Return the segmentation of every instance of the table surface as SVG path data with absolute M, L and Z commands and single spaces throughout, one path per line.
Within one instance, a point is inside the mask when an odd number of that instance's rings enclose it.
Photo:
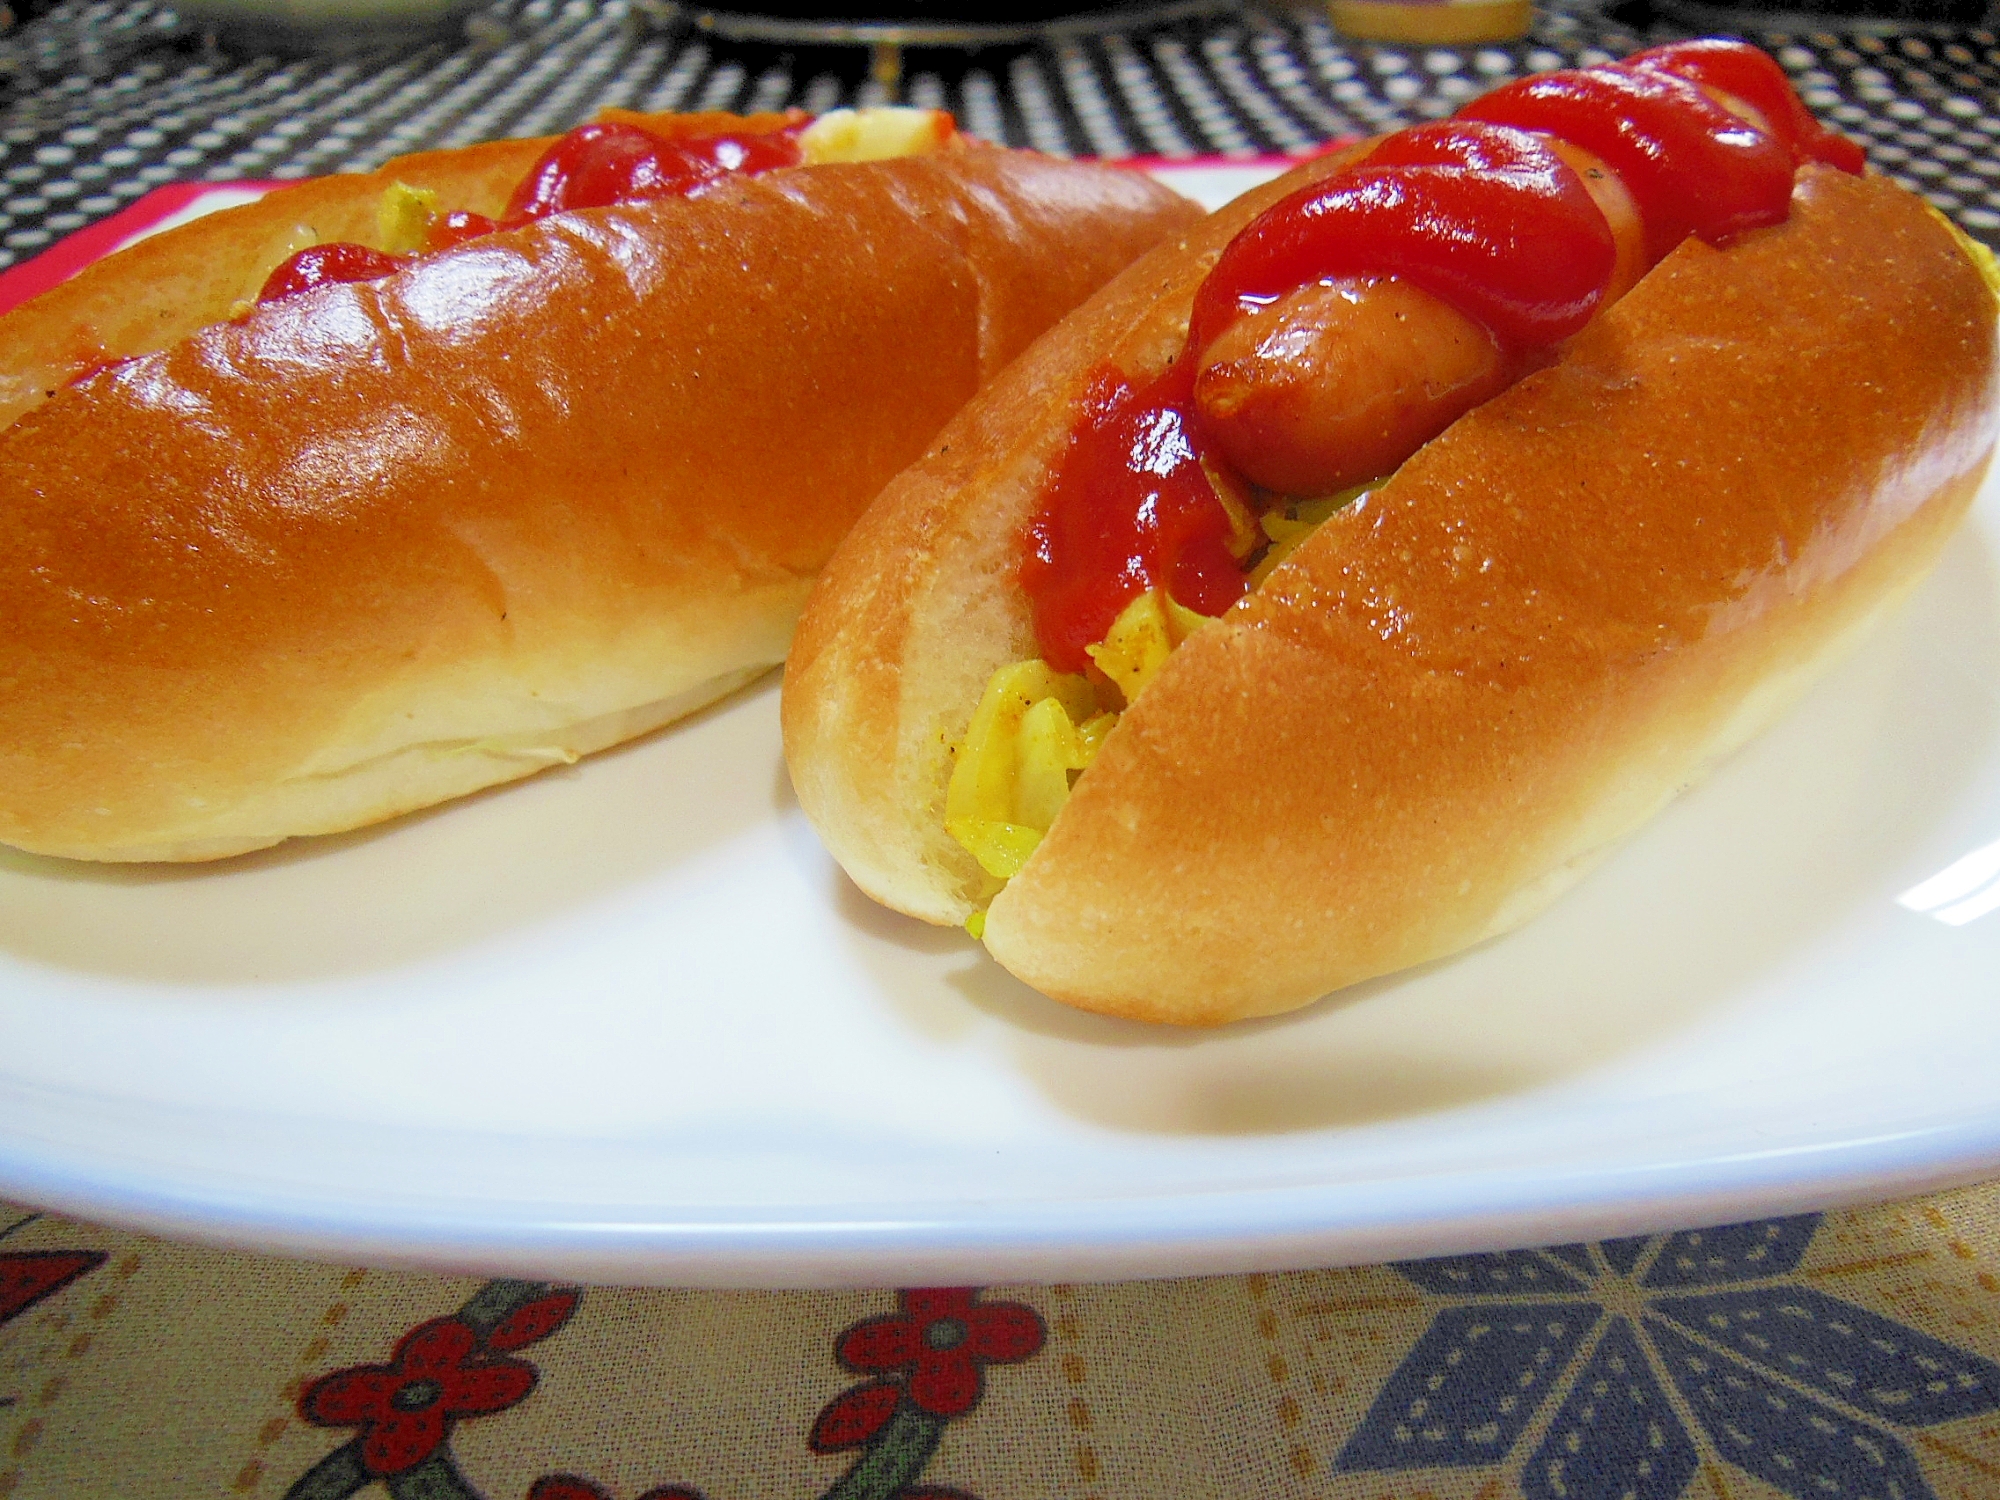
M 1125 1284 L 878 1292 L 713 1293 L 571 1287 L 307 1264 L 176 1245 L 0 1206 L 0 1495 L 15 1500 L 176 1500 L 240 1495 L 325 1500 L 361 1493 L 401 1500 L 806 1500 L 1220 1500 L 1220 1496 L 1347 1500 L 1834 1500 L 1981 1500 L 2000 1491 L 2000 1186 L 1925 1200 L 1676 1234 L 1361 1268 Z
M 401 1500 L 676 1500 L 808 1495 L 916 1500 L 1260 1495 L 1508 1500 L 1512 1497 L 1984 1497 L 2000 1492 L 2000 1186 L 1902 1204 L 1604 1243 L 1353 1269 L 1119 1285 L 882 1293 L 703 1293 L 574 1288 L 326 1266 L 181 1246 L 0 1205 L 0 1497 L 391 1496 Z M 464 39 L 329 60 L 230 55 L 151 0 L 72 0 L 0 43 L 0 268 L 19 263 L 169 182 L 269 179 L 368 169 L 403 151 L 562 130 L 602 106 L 813 110 L 891 97 L 861 51 L 763 47 L 658 27 L 621 0 L 511 0 L 476 18 Z M 1431 116 L 1516 73 L 1606 58 L 1685 31 L 1557 9 L 1515 46 L 1421 49 L 1351 44 L 1310 13 L 1248 12 L 971 54 L 908 52 L 895 97 L 954 110 L 974 133 L 1057 153 L 1180 158 L 1286 152 Z M 1872 160 L 1990 243 L 2000 243 L 2000 40 L 1992 32 L 1850 27 L 1752 35 L 1779 55 L 1812 107 L 1866 144 Z

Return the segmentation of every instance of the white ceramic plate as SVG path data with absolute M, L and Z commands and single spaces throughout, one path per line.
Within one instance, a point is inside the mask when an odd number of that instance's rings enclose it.
M 1010 980 L 964 938 L 878 912 L 844 882 L 795 808 L 780 761 L 774 680 L 693 722 L 575 767 L 383 828 L 202 869 L 95 869 L 0 852 L 0 1194 L 168 1234 L 337 1258 L 638 1283 L 777 1285 L 1097 1278 L 1380 1259 L 1686 1226 L 1933 1188 L 2000 1170 L 2000 706 L 2000 485 L 1910 606 L 1794 712 L 1527 929 L 1460 958 L 1341 994 L 1293 1016 L 1200 1035 L 1069 1013 Z
M 1292 1017 L 1193 1035 L 1066 1012 L 1012 981 L 963 938 L 880 913 L 847 886 L 796 809 L 780 763 L 774 682 L 633 747 L 392 826 L 199 870 L 97 869 L 0 854 L 0 1193 L 180 1235 L 329 1256 L 632 1282 L 783 1284 L 1090 1278 L 1381 1258 L 1681 1226 L 1929 1188 L 2000 1168 L 2000 916 L 1979 916 L 2000 894 L 2000 485 L 1911 605 L 1794 712 L 1529 928 L 1460 958 L 1337 996 Z

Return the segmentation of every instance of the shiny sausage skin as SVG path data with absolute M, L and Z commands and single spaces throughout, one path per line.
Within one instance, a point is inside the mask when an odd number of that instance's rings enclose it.
M 1430 290 L 1388 273 L 1377 276 L 1328 276 L 1258 305 L 1249 303 L 1198 350 L 1194 391 L 1203 434 L 1245 479 L 1284 494 L 1331 494 L 1387 473 L 1459 418 L 1546 360 L 1546 353 L 1499 336 Z M 1539 137 L 1580 179 L 1616 243 L 1616 262 L 1593 317 L 1626 293 L 1678 239 L 1683 224 L 1649 224 L 1624 178 L 1597 154 L 1553 135 Z M 1701 106 L 1728 111 L 1784 155 L 1831 160 L 1789 115 L 1773 125 L 1776 95 L 1762 87 L 1755 103 L 1704 78 L 1664 80 L 1642 65 L 1631 80 L 1644 89 L 1663 83 L 1705 96 Z M 1779 75 L 1785 101 L 1810 123 Z M 1573 76 L 1593 85 L 1597 76 Z
M 1507 347 L 1482 324 L 1399 276 L 1345 277 L 1302 287 L 1228 325 L 1202 352 L 1194 390 L 1204 433 L 1236 470 L 1255 484 L 1286 494 L 1330 494 L 1387 473 L 1467 411 L 1491 398 L 1542 361 L 1536 352 Z M 1623 295 L 1647 270 L 1643 231 L 1636 206 L 1617 175 L 1587 151 L 1552 140 L 1551 149 L 1576 173 L 1611 230 L 1617 253 L 1604 305 Z
M 1203 430 L 1235 469 L 1254 483 L 1282 493 L 1305 495 L 1331 493 L 1385 474 L 1460 416 L 1514 382 L 1523 369 L 1486 327 L 1402 278 L 1383 276 L 1310 284 L 1231 324 L 1206 348 L 1194 384 Z

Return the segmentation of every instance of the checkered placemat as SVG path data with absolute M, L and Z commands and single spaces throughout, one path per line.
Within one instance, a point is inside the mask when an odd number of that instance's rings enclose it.
M 893 85 L 878 77 L 862 47 L 778 47 L 659 27 L 644 0 L 506 0 L 468 22 L 464 37 L 410 51 L 315 59 L 225 55 L 155 0 L 68 0 L 0 45 L 0 268 L 31 256 L 169 182 L 285 178 L 371 169 L 396 154 L 494 137 L 560 132 L 608 104 L 649 110 L 823 108 L 894 99 L 952 110 L 973 134 L 1064 155 L 1188 157 L 1292 152 L 1335 137 L 1379 131 L 1449 112 L 1466 99 L 1520 73 L 1602 60 L 1687 31 L 1659 24 L 1634 29 L 1590 8 L 1546 10 L 1524 42 L 1502 46 L 1424 49 L 1351 43 L 1314 11 L 1253 11 L 1089 34 L 1051 34 L 1032 46 L 988 50 L 908 49 Z M 1873 32 L 1858 25 L 1818 33 L 1750 33 L 1779 56 L 1813 108 L 1865 143 L 1876 166 L 1923 193 L 1979 236 L 2000 244 L 2000 37 L 1988 30 Z

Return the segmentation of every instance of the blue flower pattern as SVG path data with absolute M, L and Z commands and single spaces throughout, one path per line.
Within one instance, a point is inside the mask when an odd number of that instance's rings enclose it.
M 1817 1214 L 1666 1235 L 1398 1263 L 1391 1268 L 1442 1304 L 1335 1460 L 1342 1473 L 1515 1465 L 1527 1500 L 1674 1500 L 1684 1494 L 1707 1453 L 1799 1500 L 1936 1500 L 1901 1433 L 2000 1409 L 2000 1366 L 1837 1297 L 1788 1281 L 1820 1226 Z

